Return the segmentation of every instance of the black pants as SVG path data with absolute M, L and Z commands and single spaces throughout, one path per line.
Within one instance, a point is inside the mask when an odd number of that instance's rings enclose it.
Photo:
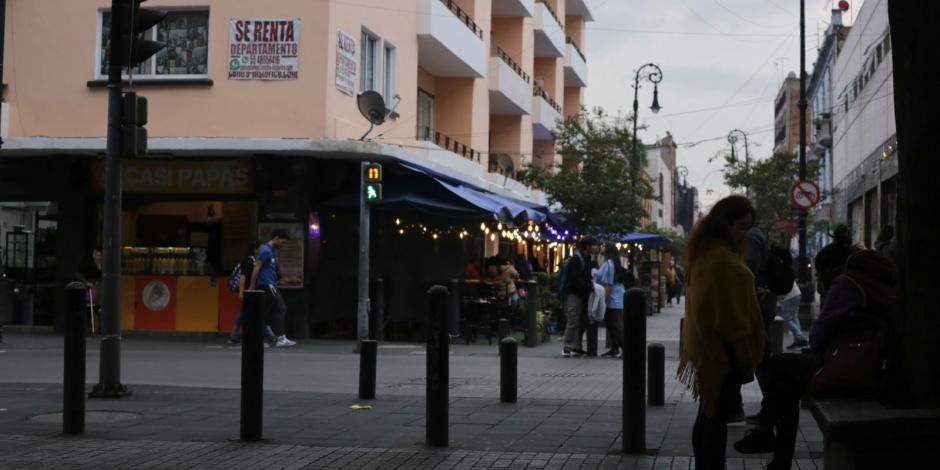
M 607 308 L 605 312 L 605 323 L 610 336 L 610 350 L 618 350 L 622 348 L 623 336 L 623 330 L 622 326 L 623 318 L 623 309 L 617 309 Z
M 271 326 L 275 336 L 281 336 L 285 334 L 285 329 L 286 305 L 276 286 L 271 285 L 264 288 L 266 307 L 265 317 L 267 324 Z
M 738 406 L 737 401 L 740 396 L 741 374 L 733 367 L 722 382 L 719 397 L 718 408 L 716 416 L 712 418 L 707 417 L 701 405 L 693 427 L 692 440 L 695 462 L 695 469 L 700 470 L 725 470 L 725 464 L 728 424 L 728 419 Z
M 773 461 L 776 468 L 789 468 L 792 462 L 799 423 L 799 403 L 816 368 L 815 356 L 807 354 L 781 354 L 770 357 L 764 366 L 766 391 L 763 403 L 763 417 L 764 425 L 772 426 L 775 432 L 775 445 Z

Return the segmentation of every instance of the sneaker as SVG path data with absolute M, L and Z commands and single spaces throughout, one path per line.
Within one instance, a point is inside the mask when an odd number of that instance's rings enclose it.
M 734 449 L 740 453 L 747 454 L 768 453 L 773 452 L 775 440 L 773 432 L 769 430 L 761 428 L 753 428 L 748 430 L 743 438 L 733 444 Z
M 237 338 L 229 338 L 226 342 L 230 345 L 237 345 L 241 343 L 241 340 Z
M 570 348 L 569 350 L 573 355 L 577 356 L 586 355 L 586 351 L 583 350 L 579 348 Z
M 619 349 L 611 349 L 601 355 L 603 357 L 618 357 L 619 355 Z
M 275 347 L 288 347 L 295 346 L 296 344 L 297 343 L 286 338 L 286 336 L 282 335 L 277 338 L 275 345 Z
M 562 357 L 568 358 L 572 357 L 573 354 L 572 353 L 568 348 L 563 348 L 562 355 Z
M 746 417 L 744 412 L 743 409 L 731 414 L 728 419 L 728 423 L 735 423 L 742 422 L 746 420 Z
M 797 338 L 791 345 L 787 346 L 786 350 L 787 349 L 790 350 L 802 348 L 806 347 L 809 345 L 808 341 L 804 338 Z

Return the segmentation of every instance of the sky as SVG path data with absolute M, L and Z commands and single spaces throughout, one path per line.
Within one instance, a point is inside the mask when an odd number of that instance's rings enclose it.
M 632 111 L 634 77 L 637 67 L 652 62 L 660 66 L 663 77 L 659 85 L 660 112 L 655 116 L 649 109 L 653 96 L 653 84 L 642 83 L 639 92 L 639 125 L 648 127 L 637 132 L 644 143 L 651 143 L 670 132 L 678 144 L 677 164 L 688 168 L 688 183 L 698 188 L 702 211 L 706 211 L 714 201 L 733 192 L 723 183 L 722 159 L 708 160 L 731 149 L 726 137 L 733 128 L 747 132 L 752 162 L 770 157 L 773 145 L 773 103 L 784 76 L 799 69 L 799 2 L 794 0 L 588 0 L 595 21 L 588 24 L 586 54 L 589 73 L 585 102 L 588 107 L 601 106 L 610 114 L 628 116 Z M 836 1 L 824 0 L 806 0 L 806 71 L 810 72 Z M 854 0 L 842 20 L 847 25 L 861 6 L 862 0 Z M 739 142 L 737 152 L 743 152 L 743 145 Z

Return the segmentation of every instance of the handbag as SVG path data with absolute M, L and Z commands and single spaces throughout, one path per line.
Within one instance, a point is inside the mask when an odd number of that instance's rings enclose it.
M 520 298 L 526 298 L 528 294 L 526 289 L 521 287 L 517 289 L 517 294 L 519 297 Z
M 817 398 L 839 398 L 844 399 L 879 398 L 885 387 L 886 365 L 886 327 L 885 323 L 873 317 L 860 315 L 846 318 L 840 326 L 839 330 L 823 353 L 821 366 L 817 369 L 810 383 L 810 393 Z

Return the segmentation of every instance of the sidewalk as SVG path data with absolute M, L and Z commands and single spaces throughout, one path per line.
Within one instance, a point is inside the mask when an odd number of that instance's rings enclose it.
M 455 345 L 451 351 L 450 447 L 441 451 L 424 448 L 424 355 L 418 345 L 386 344 L 380 349 L 377 400 L 365 402 L 356 401 L 358 358 L 350 352 L 352 342 L 304 341 L 292 350 L 268 350 L 265 359 L 264 443 L 239 443 L 238 349 L 188 340 L 125 340 L 123 379 L 134 395 L 118 400 L 89 400 L 85 436 L 63 438 L 58 413 L 61 409 L 61 339 L 38 340 L 29 336 L 7 337 L 0 351 L 0 468 L 549 468 L 691 469 L 691 432 L 697 406 L 672 376 L 676 365 L 679 309 L 671 308 L 649 318 L 650 338 L 666 343 L 666 407 L 647 407 L 647 456 L 620 455 L 622 361 L 613 359 L 561 358 L 557 341 L 535 349 L 519 348 L 519 403 L 499 404 L 496 347 Z M 795 469 L 821 469 L 822 438 L 813 421 L 804 411 Z M 729 446 L 729 469 L 760 469 L 762 459 L 737 455 Z M 97 382 L 97 344 L 89 340 L 88 384 Z M 743 391 L 748 409 L 754 412 L 760 392 L 751 383 Z M 743 436 L 744 425 L 732 425 L 728 443 Z M 373 405 L 371 410 L 355 411 L 349 406 L 359 403 Z

